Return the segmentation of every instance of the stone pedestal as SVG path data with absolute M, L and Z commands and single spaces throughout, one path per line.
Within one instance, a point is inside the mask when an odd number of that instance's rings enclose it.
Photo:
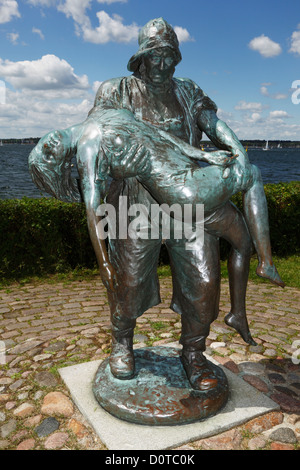
M 197 391 L 191 388 L 180 360 L 180 351 L 176 348 L 154 347 L 135 350 L 136 372 L 135 377 L 130 380 L 118 380 L 111 374 L 108 359 L 103 362 L 97 371 L 93 385 L 93 392 L 96 399 L 103 409 L 118 418 L 131 423 L 156 426 L 189 424 L 195 422 L 204 420 L 218 413 L 226 405 L 229 394 L 229 389 L 227 379 L 222 369 L 210 362 L 211 366 L 218 378 L 218 386 L 209 391 Z

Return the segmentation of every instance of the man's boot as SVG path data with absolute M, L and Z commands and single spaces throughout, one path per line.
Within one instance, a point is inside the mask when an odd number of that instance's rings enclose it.
M 188 379 L 193 389 L 203 391 L 208 391 L 215 388 L 218 384 L 218 380 L 213 370 L 204 355 L 206 339 L 209 333 L 209 325 L 204 326 L 200 323 L 192 319 L 182 315 L 182 333 L 180 342 L 183 346 L 181 360 Z
M 190 351 L 183 348 L 182 353 L 181 360 L 186 373 L 188 379 L 193 389 L 203 391 L 208 391 L 214 388 L 218 385 L 218 381 L 213 370 L 210 366 L 207 360 L 201 351 Z
M 112 327 L 112 350 L 109 361 L 111 372 L 116 378 L 123 380 L 130 379 L 134 376 L 135 370 L 135 365 L 133 349 L 133 334 L 136 321 L 135 320 L 117 321 L 114 320 Z

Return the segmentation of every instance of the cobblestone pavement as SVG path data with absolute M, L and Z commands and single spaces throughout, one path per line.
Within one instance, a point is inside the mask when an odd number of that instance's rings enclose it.
M 105 291 L 99 278 L 88 281 L 52 284 L 48 283 L 26 284 L 22 286 L 13 285 L 0 291 L 0 449 L 27 450 L 66 449 L 106 450 L 103 444 L 73 404 L 68 391 L 57 372 L 59 368 L 83 362 L 102 359 L 108 356 L 110 344 L 109 310 Z M 207 352 L 222 364 L 278 403 L 281 410 L 253 419 L 244 425 L 212 437 L 184 445 L 180 449 L 192 450 L 213 449 L 244 450 L 249 449 L 292 450 L 300 448 L 300 367 L 298 358 L 300 353 L 300 325 L 299 320 L 300 290 L 288 287 L 284 290 L 268 284 L 249 284 L 247 299 L 248 318 L 253 336 L 259 345 L 254 347 L 246 345 L 236 332 L 224 324 L 224 315 L 230 310 L 228 284 L 223 280 L 219 318 L 213 323 L 207 343 Z M 180 317 L 169 309 L 172 287 L 171 278 L 161 278 L 162 304 L 150 309 L 138 320 L 134 342 L 149 345 L 159 345 L 178 340 L 180 333 Z

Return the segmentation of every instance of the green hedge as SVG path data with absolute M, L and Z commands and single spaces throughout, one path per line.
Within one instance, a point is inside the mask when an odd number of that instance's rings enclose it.
M 34 199 L 24 198 L 20 200 L 0 200 L 0 278 L 11 279 L 17 279 L 28 276 L 62 272 L 81 267 L 92 268 L 96 266 L 95 256 L 92 248 L 87 229 L 85 209 L 83 204 L 73 204 L 63 203 L 52 198 Z M 279 256 L 285 256 L 299 253 L 300 217 L 300 181 L 291 183 L 266 185 L 265 190 L 268 202 L 271 237 L 273 252 Z M 228 248 L 226 242 L 221 241 L 221 255 L 223 259 L 227 256 Z M 237 194 L 232 201 L 242 210 L 242 204 L 241 197 Z M 165 248 L 163 247 L 160 260 L 162 264 L 168 261 Z
M 271 241 L 273 253 L 279 256 L 285 256 L 300 253 L 300 247 L 300 182 L 296 182 L 273 184 L 269 184 L 264 187 L 268 205 Z M 242 209 L 242 196 L 238 194 L 231 199 L 241 211 Z
M 88 234 L 85 211 L 83 204 L 72 204 L 64 203 L 52 198 L 34 199 L 24 198 L 20 200 L 6 200 L 0 201 L 0 258 L 1 262 L 0 269 L 0 278 L 16 278 L 33 275 L 39 275 L 47 273 L 63 272 L 80 266 L 91 267 L 95 266 L 95 258 Z

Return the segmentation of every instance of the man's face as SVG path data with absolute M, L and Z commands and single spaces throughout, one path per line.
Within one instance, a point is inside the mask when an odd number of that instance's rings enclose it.
M 176 61 L 174 52 L 170 48 L 166 47 L 164 48 L 160 48 L 156 49 L 144 55 L 145 76 L 148 80 L 154 84 L 162 84 L 170 80 L 174 74 Z

